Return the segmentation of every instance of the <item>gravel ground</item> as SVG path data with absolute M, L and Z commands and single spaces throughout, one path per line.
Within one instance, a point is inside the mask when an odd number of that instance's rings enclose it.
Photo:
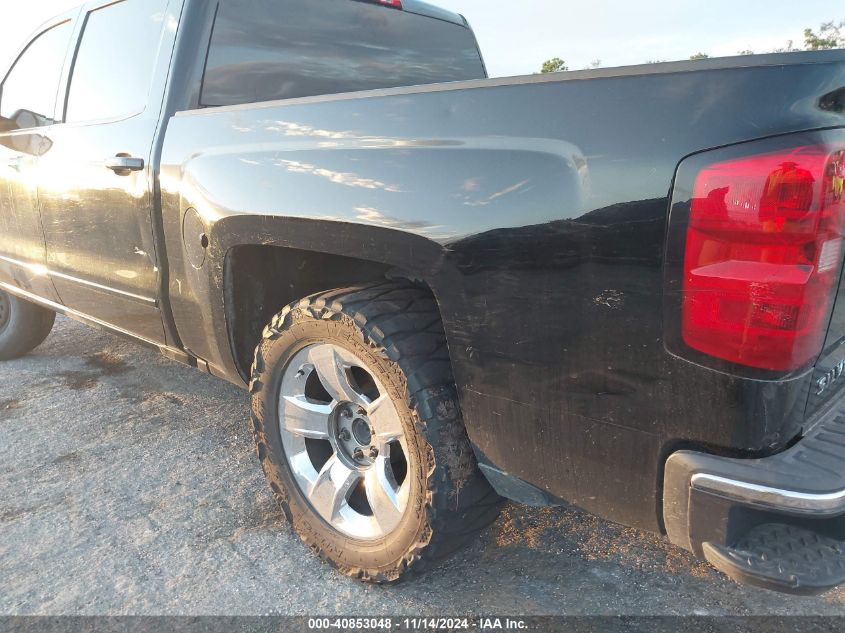
M 93 615 L 429 614 L 617 615 L 708 614 L 845 614 L 845 590 L 815 598 L 787 597 L 737 585 L 656 536 L 610 524 L 575 510 L 507 507 L 499 521 L 473 545 L 426 575 L 388 587 L 363 586 L 340 576 L 309 553 L 288 529 L 263 480 L 247 428 L 248 398 L 242 390 L 109 335 L 60 318 L 50 338 L 32 356 L 0 366 L 0 614 Z

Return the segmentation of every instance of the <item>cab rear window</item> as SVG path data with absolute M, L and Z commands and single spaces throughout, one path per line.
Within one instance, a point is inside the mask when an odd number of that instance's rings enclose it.
M 376 4 L 349 0 L 225 0 L 220 4 L 211 40 L 201 96 L 202 106 L 221 106 L 365 90 L 475 79 L 486 76 L 472 30 L 461 25 Z

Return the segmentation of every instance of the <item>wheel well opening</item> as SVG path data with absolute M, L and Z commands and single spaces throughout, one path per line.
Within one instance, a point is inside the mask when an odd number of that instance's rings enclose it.
M 245 245 L 232 248 L 226 255 L 224 274 L 224 294 L 230 342 L 239 372 L 245 380 L 249 377 L 255 348 L 260 341 L 262 330 L 275 314 L 294 301 L 315 293 L 379 280 L 389 277 L 411 277 L 386 264 L 361 259 L 282 247 L 258 245 Z

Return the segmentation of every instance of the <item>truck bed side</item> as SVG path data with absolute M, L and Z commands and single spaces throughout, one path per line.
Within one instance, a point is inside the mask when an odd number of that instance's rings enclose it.
M 291 266 L 276 271 L 274 300 L 296 300 L 297 262 L 311 252 L 367 263 L 425 281 L 437 296 L 448 337 L 454 372 L 470 438 L 489 473 L 507 473 L 531 485 L 514 494 L 539 503 L 563 498 L 601 515 L 638 527 L 659 529 L 659 492 L 664 456 L 683 445 L 730 453 L 764 454 L 782 449 L 803 429 L 812 376 L 809 372 L 776 382 L 745 379 L 694 365 L 667 352 L 663 338 L 663 250 L 673 177 L 681 159 L 699 151 L 765 137 L 845 125 L 839 94 L 845 85 L 845 51 L 831 51 L 593 71 L 556 76 L 492 80 L 182 112 L 168 122 L 161 159 L 162 219 L 169 262 L 169 296 L 178 332 L 187 350 L 208 362 L 212 372 L 242 384 L 249 367 L 253 331 L 234 298 L 249 285 L 235 272 L 239 262 L 252 260 L 251 275 L 261 273 L 261 247 L 289 248 Z M 260 299 L 255 310 L 279 309 Z

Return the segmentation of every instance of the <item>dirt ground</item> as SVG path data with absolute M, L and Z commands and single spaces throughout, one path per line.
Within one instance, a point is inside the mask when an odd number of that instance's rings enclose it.
M 342 577 L 311 555 L 288 529 L 263 480 L 247 428 L 248 399 L 244 391 L 117 338 L 61 318 L 47 342 L 27 358 L 0 366 L 0 614 L 103 615 L 426 614 L 623 615 L 694 614 L 845 614 L 845 590 L 814 598 L 795 598 L 739 586 L 657 536 L 623 528 L 571 509 L 532 509 L 510 505 L 480 540 L 427 575 L 387 587 L 364 586 Z

